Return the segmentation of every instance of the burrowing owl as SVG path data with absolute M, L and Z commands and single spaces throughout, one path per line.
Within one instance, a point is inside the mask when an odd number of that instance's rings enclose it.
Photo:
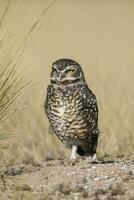
M 77 153 L 81 156 L 89 156 L 93 158 L 96 156 L 96 149 L 98 141 L 99 132 L 98 127 L 98 108 L 96 98 L 92 91 L 89 89 L 87 84 L 85 80 L 84 74 L 80 65 L 76 62 L 70 59 L 59 59 L 52 64 L 51 81 L 47 89 L 47 94 L 45 104 L 45 108 L 47 116 L 48 117 L 51 129 L 57 136 L 67 147 L 72 148 L 71 159 L 75 159 Z

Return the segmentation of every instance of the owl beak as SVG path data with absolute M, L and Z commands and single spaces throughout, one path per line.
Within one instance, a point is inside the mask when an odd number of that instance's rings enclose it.
M 60 85 L 61 81 L 63 78 L 63 73 L 61 72 L 60 71 L 57 77 L 51 77 L 51 81 L 56 83 L 56 84 Z
M 55 83 L 59 85 L 61 81 L 61 78 L 62 74 L 60 72 L 56 78 L 53 78 L 52 76 L 51 80 L 55 82 L 57 82 Z
M 58 78 L 60 82 L 61 81 L 62 73 L 60 71 L 59 76 Z
M 51 80 L 53 83 L 60 84 L 61 78 L 61 72 L 60 74 L 59 72 L 57 77 L 51 77 Z
M 56 82 L 57 80 L 57 84 L 60 84 L 61 82 L 61 78 L 62 76 L 61 71 L 58 76 Z

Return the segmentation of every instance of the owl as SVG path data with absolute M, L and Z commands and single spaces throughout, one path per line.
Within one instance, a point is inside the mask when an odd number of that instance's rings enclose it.
M 52 64 L 52 68 L 50 80 L 50 84 L 48 85 L 46 98 L 44 106 L 49 122 L 51 131 L 55 134 L 66 147 L 71 148 L 71 159 L 77 159 L 77 154 L 81 156 L 85 156 L 94 159 L 96 158 L 96 151 L 98 140 L 99 133 L 98 126 L 98 109 L 96 97 L 93 92 L 89 89 L 85 79 L 84 74 L 81 67 L 78 63 L 73 60 L 69 59 L 59 59 Z

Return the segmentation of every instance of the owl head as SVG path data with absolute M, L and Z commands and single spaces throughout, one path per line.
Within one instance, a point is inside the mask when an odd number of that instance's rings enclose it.
M 84 83 L 85 81 L 84 75 L 81 67 L 78 63 L 73 60 L 69 59 L 60 59 L 56 61 L 52 64 L 51 81 L 52 84 L 64 85 L 76 83 Z

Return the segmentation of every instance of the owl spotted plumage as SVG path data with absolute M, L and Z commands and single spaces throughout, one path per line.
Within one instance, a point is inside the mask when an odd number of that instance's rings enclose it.
M 85 80 L 84 74 L 80 65 L 76 62 L 70 59 L 60 59 L 52 64 L 51 81 L 48 86 L 46 99 L 45 104 L 45 110 L 52 130 L 57 136 L 67 147 L 72 148 L 72 152 L 71 157 L 72 159 L 76 158 L 76 152 L 81 156 L 89 156 L 94 157 L 96 154 L 96 148 L 97 146 L 99 133 L 98 128 L 98 108 L 96 98 L 92 91 L 89 89 Z

